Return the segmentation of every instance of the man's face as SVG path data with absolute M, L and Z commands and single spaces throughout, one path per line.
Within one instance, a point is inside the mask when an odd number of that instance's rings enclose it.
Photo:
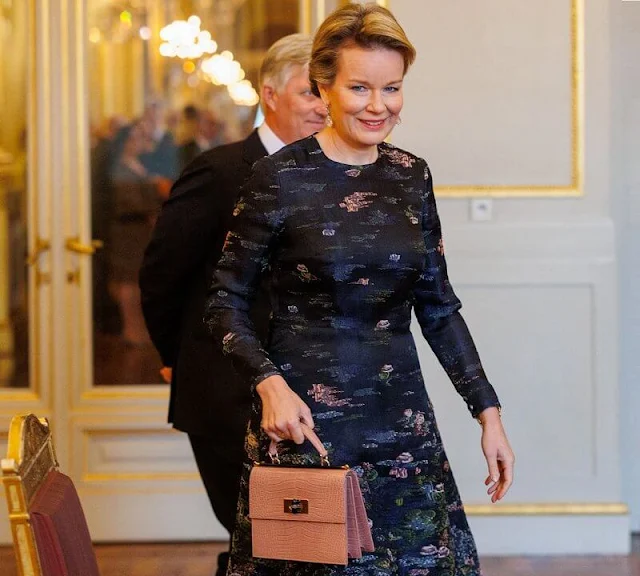
M 267 105 L 272 116 L 269 120 L 269 124 L 280 138 L 286 144 L 305 138 L 319 131 L 325 127 L 326 109 L 320 98 L 315 96 L 311 91 L 307 67 L 296 66 L 292 69 L 289 79 L 283 88 L 275 91 Z

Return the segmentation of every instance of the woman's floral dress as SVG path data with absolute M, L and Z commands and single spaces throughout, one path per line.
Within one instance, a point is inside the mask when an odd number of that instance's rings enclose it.
M 431 404 L 425 388 L 410 327 L 413 308 L 425 337 L 474 417 L 487 407 L 498 406 L 498 399 L 483 370 L 475 347 L 459 310 L 461 306 L 448 281 L 442 240 L 430 172 L 425 161 L 390 145 L 381 143 L 376 163 L 361 166 L 343 165 L 327 158 L 313 135 L 259 161 L 234 212 L 235 218 L 215 274 L 204 317 L 211 332 L 233 361 L 240 376 L 254 387 L 265 378 L 279 373 L 311 408 L 318 433 L 330 453 L 332 464 L 349 464 L 359 476 L 376 549 L 359 560 L 350 560 L 348 567 L 253 559 L 248 511 L 248 480 L 252 461 L 266 460 L 268 439 L 260 427 L 261 407 L 257 393 L 246 442 L 247 458 L 242 483 L 228 576 L 336 575 L 478 576 L 480 572 L 475 546 L 441 440 Z M 263 350 L 246 313 L 263 273 L 269 274 L 273 311 L 269 341 Z M 318 459 L 310 444 L 282 443 L 283 463 L 318 463 Z

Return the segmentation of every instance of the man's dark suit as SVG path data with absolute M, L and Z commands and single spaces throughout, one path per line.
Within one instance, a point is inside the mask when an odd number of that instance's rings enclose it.
M 200 155 L 187 167 L 173 187 L 159 217 L 140 272 L 142 306 L 149 333 L 165 364 L 173 369 L 168 420 L 178 429 L 188 433 L 200 472 L 216 515 L 223 525 L 231 532 L 233 528 L 240 475 L 244 453 L 243 445 L 251 400 L 248 384 L 239 380 L 230 363 L 213 344 L 203 322 L 205 301 L 214 268 L 219 258 L 240 189 L 250 175 L 252 164 L 267 153 L 255 130 L 245 141 L 218 147 Z M 268 321 L 268 306 L 263 301 L 256 302 L 253 318 L 257 329 L 264 338 Z

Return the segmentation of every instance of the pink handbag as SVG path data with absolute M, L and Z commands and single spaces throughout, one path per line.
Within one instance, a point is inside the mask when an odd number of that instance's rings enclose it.
M 374 546 L 357 475 L 347 467 L 330 468 L 326 449 L 316 434 L 303 424 L 303 433 L 319 452 L 323 468 L 313 468 L 277 466 L 280 462 L 273 442 L 268 453 L 275 465 L 258 463 L 254 465 L 250 476 L 249 497 L 249 512 L 252 528 L 252 551 L 254 557 L 272 559 L 318 563 L 348 565 L 348 558 L 362 558 L 362 551 L 373 552 Z

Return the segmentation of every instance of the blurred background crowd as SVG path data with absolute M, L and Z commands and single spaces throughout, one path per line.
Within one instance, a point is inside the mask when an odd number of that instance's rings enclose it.
M 147 104 L 141 116 L 130 119 L 117 115 L 107 119 L 101 126 L 92 130 L 92 226 L 94 238 L 102 242 L 103 248 L 97 255 L 95 277 L 94 320 L 98 331 L 104 334 L 119 334 L 125 347 L 147 347 L 149 340 L 140 311 L 137 277 L 143 253 L 162 203 L 168 196 L 172 184 L 183 169 L 200 153 L 238 138 L 211 110 L 189 105 L 178 111 L 169 109 L 158 99 Z

